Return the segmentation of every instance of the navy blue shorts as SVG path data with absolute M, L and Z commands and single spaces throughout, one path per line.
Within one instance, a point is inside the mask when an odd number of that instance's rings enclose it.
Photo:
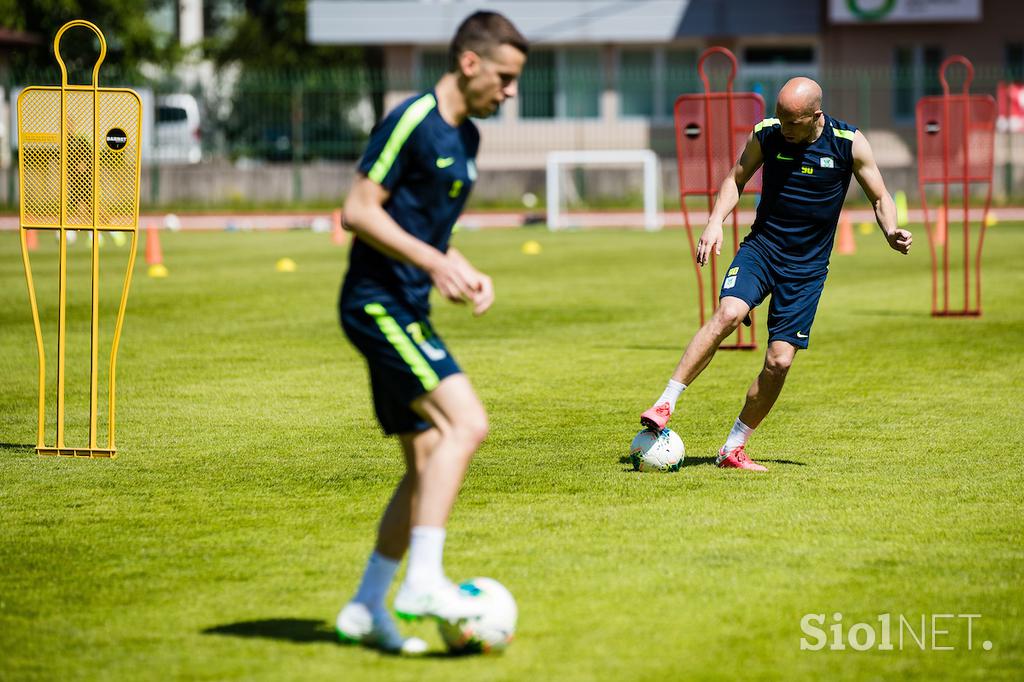
M 411 408 L 411 402 L 435 388 L 444 378 L 462 371 L 426 317 L 418 314 L 410 307 L 391 298 L 383 297 L 360 307 L 343 305 L 340 310 L 341 325 L 347 337 L 365 357 L 368 365 L 375 412 L 384 431 L 387 435 L 425 431 L 433 426 Z
M 741 299 L 754 309 L 770 294 L 771 298 L 768 314 L 769 343 L 775 340 L 785 341 L 798 348 L 806 349 L 819 300 L 823 290 L 827 272 L 808 278 L 782 277 L 765 256 L 746 244 L 741 245 L 727 272 L 722 284 L 719 298 L 729 296 Z

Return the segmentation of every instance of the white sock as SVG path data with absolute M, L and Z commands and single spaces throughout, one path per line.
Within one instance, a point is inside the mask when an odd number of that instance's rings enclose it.
M 727 453 L 731 450 L 742 445 L 745 445 L 755 429 L 744 424 L 739 418 L 737 418 L 727 438 L 723 451 Z
M 686 387 L 686 385 L 671 379 L 670 379 L 662 395 L 654 404 L 659 405 L 665 402 L 669 403 L 671 411 L 675 411 L 677 400 Z
M 353 601 L 363 604 L 373 611 L 385 608 L 384 599 L 401 561 L 384 556 L 374 551 L 368 559 L 361 582 Z
M 429 588 L 445 579 L 442 564 L 443 549 L 446 533 L 445 528 L 426 526 L 417 526 L 412 528 L 407 572 L 405 580 L 411 585 L 423 589 Z

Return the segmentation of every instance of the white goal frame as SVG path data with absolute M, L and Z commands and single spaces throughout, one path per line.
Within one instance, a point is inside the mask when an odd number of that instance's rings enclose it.
M 638 163 L 643 165 L 644 202 L 644 226 L 647 231 L 661 230 L 662 224 L 660 209 L 661 201 L 660 163 L 657 154 L 651 150 L 581 150 L 579 151 L 553 151 L 548 153 L 546 159 L 547 225 L 551 231 L 568 228 L 570 226 L 562 221 L 561 198 L 560 167 L 567 166 L 601 165 L 624 166 Z

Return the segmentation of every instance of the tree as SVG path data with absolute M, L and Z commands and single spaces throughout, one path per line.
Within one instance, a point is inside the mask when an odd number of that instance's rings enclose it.
M 15 74 L 46 72 L 55 67 L 52 40 L 61 26 L 74 19 L 85 19 L 97 25 L 103 33 L 107 44 L 107 53 L 101 73 L 115 75 L 125 81 L 141 81 L 140 68 L 144 62 L 168 67 L 180 58 L 181 52 L 174 40 L 166 40 L 148 18 L 149 13 L 176 5 L 175 0 L 0 0 L 0 25 L 39 36 L 43 40 L 39 45 L 19 50 L 8 55 L 11 68 Z M 98 56 L 97 40 L 84 40 L 70 31 L 61 41 L 61 55 L 69 71 L 69 82 L 90 82 L 92 68 Z
M 225 39 L 210 38 L 206 46 L 206 54 L 220 66 L 236 63 L 248 68 L 290 71 L 332 68 L 359 68 L 362 64 L 362 51 L 359 47 L 311 45 L 306 38 L 307 0 L 236 0 L 245 11 L 237 13 L 233 28 Z
M 348 158 L 357 156 L 365 138 L 365 132 L 349 123 L 349 114 L 368 90 L 363 50 L 357 47 L 311 45 L 306 38 L 307 0 L 236 0 L 241 11 L 236 12 L 228 30 L 215 32 L 206 39 L 205 52 L 221 69 L 238 68 L 238 76 L 231 91 L 230 113 L 223 122 L 228 144 L 237 154 L 280 160 L 319 158 Z

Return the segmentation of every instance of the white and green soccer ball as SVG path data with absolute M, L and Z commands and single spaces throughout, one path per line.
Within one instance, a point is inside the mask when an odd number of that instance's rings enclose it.
M 659 433 L 649 429 L 643 429 L 635 436 L 630 446 L 630 460 L 637 471 L 650 471 L 671 472 L 678 471 L 683 462 L 685 453 L 685 446 L 678 434 L 670 429 L 666 428 Z
M 503 651 L 513 639 L 517 620 L 517 607 L 514 599 L 509 591 L 497 581 L 487 577 L 478 577 L 462 582 L 459 586 L 460 591 L 476 600 L 480 600 L 484 610 L 481 616 L 452 623 L 440 620 L 439 627 L 441 636 L 451 652 L 460 654 L 471 653 L 487 653 Z

